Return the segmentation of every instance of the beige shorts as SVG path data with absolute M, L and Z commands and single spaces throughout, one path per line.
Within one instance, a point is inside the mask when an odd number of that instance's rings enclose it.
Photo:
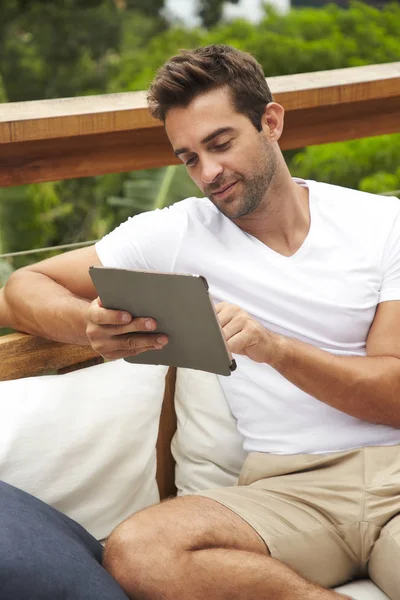
M 304 577 L 327 588 L 337 586 L 353 579 L 368 576 L 393 599 L 400 599 L 400 446 L 370 447 L 326 455 L 273 455 L 261 453 L 250 453 L 243 467 L 238 486 L 205 491 L 198 494 L 216 500 L 236 513 L 252 526 L 265 542 L 272 556 L 287 564 Z

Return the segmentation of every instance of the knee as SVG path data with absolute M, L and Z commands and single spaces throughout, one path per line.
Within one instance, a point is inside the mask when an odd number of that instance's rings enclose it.
M 117 527 L 111 535 L 105 547 L 103 565 L 118 582 L 128 595 L 134 597 L 172 599 L 180 598 L 184 600 L 185 583 L 193 552 L 207 547 L 215 547 L 217 542 L 209 524 L 211 507 L 210 500 L 186 497 L 174 499 L 142 511 L 132 517 Z
M 180 555 L 176 548 L 169 544 L 163 528 L 157 525 L 157 520 L 152 523 L 146 518 L 142 518 L 138 514 L 117 527 L 108 539 L 104 552 L 103 565 L 108 572 L 113 576 L 129 597 L 153 598 L 158 597 L 167 600 L 175 597 L 168 592 L 171 588 L 172 577 L 177 578 L 179 573 Z
M 188 498 L 180 498 L 168 501 L 143 510 L 122 523 L 114 531 L 108 539 L 105 549 L 103 565 L 111 572 L 120 569 L 122 564 L 140 564 L 144 566 L 147 562 L 149 567 L 155 567 L 155 560 L 159 557 L 160 562 L 174 560 L 181 554 L 188 550 L 199 549 L 205 536 L 201 523 L 190 510 L 195 502 Z
M 146 566 L 146 562 L 150 563 L 151 548 L 153 540 L 153 533 L 151 529 L 146 532 L 144 527 L 143 529 L 134 517 L 118 526 L 112 533 L 108 539 L 105 548 L 103 558 L 103 566 L 118 580 L 122 579 L 125 573 L 129 572 L 131 576 L 136 571 L 142 571 Z

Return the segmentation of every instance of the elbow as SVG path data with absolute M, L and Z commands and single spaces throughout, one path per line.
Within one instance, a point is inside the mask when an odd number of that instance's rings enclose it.
M 24 267 L 12 273 L 8 278 L 4 287 L 0 289 L 0 327 L 10 327 L 15 329 L 19 329 L 18 317 L 18 300 L 22 298 L 27 288 L 25 279 L 28 268 Z
M 6 298 L 5 291 L 5 287 L 4 287 L 0 289 L 0 327 L 11 327 L 9 310 Z
M 378 424 L 400 429 L 400 359 L 393 357 L 386 357 L 384 373 L 372 375 L 368 383 L 367 391 L 374 418 L 370 420 Z

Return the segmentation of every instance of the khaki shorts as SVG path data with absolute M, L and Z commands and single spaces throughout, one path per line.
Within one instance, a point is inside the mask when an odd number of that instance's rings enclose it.
M 337 586 L 353 579 L 369 576 L 390 598 L 400 600 L 400 548 L 400 471 L 400 446 L 370 447 L 326 455 L 275 455 L 260 453 L 250 453 L 243 467 L 238 486 L 204 491 L 197 494 L 216 500 L 236 513 L 252 526 L 265 542 L 272 556 L 282 561 L 307 579 L 328 588 Z

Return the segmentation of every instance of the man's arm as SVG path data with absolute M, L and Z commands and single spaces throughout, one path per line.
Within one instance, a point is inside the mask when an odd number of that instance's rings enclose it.
M 217 310 L 220 321 L 231 352 L 246 355 L 251 359 L 269 364 L 300 389 L 321 401 L 347 414 L 366 421 L 400 428 L 400 301 L 392 301 L 379 304 L 367 341 L 367 357 L 338 356 L 297 340 L 269 332 L 239 308 L 225 303 L 218 305 Z
M 19 270 L 12 274 L 0 296 L 0 326 L 9 326 L 15 329 L 57 341 L 91 346 L 103 356 L 110 359 L 134 355 L 149 350 L 161 349 L 167 342 L 166 335 L 150 334 L 156 327 L 156 322 L 150 318 L 134 318 L 124 311 L 110 310 L 103 308 L 89 274 L 89 266 L 102 266 L 94 247 L 90 247 L 67 253 Z
M 88 344 L 86 328 L 90 303 L 97 295 L 88 272 L 90 265 L 101 265 L 94 246 L 72 251 L 21 269 L 11 275 L 2 291 L 2 298 L 0 302 L 0 325 L 59 341 L 81 344 Z
M 9 321 L 8 313 L 6 305 L 6 303 L 4 295 L 4 288 L 0 288 L 0 327 L 5 327 L 6 325 Z

